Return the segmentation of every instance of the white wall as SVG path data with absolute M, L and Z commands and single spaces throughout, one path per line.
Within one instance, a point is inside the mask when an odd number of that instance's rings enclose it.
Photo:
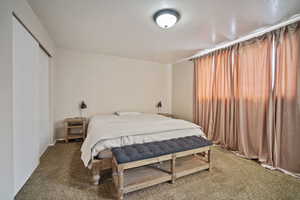
M 39 49 L 39 60 L 37 72 L 38 76 L 38 116 L 39 128 L 38 132 L 39 138 L 39 152 L 41 156 L 45 151 L 50 143 L 52 143 L 52 135 L 50 135 L 50 123 L 49 118 L 50 120 L 50 114 L 49 110 L 50 106 L 50 102 L 49 89 L 50 89 L 49 82 L 49 58 L 47 54 L 41 49 Z
M 49 35 L 47 31 L 34 12 L 26 0 L 14 0 L 14 5 L 13 9 L 14 13 L 18 16 L 30 31 L 37 37 L 39 41 L 47 50 L 51 55 L 54 55 L 55 51 L 55 45 L 53 41 Z
M 39 163 L 39 136 L 38 134 L 39 130 L 40 116 L 37 114 L 40 113 L 39 106 L 39 95 L 38 91 L 39 81 L 38 64 L 39 48 L 38 44 L 18 21 L 14 18 L 13 23 L 13 118 L 14 122 L 13 131 L 13 142 L 14 176 L 15 194 L 20 190 Z
M 171 66 L 167 65 L 118 57 L 95 54 L 84 53 L 61 49 L 56 50 L 54 77 L 54 117 L 56 124 L 57 138 L 63 137 L 62 120 L 66 117 L 73 117 L 79 115 L 78 103 L 84 99 L 88 107 L 87 111 L 89 116 L 98 113 L 112 113 L 116 111 L 129 111 L 156 112 L 155 104 L 161 100 L 163 104 L 162 112 L 171 112 Z
M 0 11 L 0 25 L 1 29 L 0 34 L 0 96 L 0 152 L 1 163 L 0 172 L 0 199 L 7 200 L 13 199 L 14 189 L 14 175 L 13 171 L 14 167 L 13 160 L 13 87 L 13 57 L 12 53 L 13 51 L 12 47 L 13 43 L 12 11 L 16 12 L 17 14 L 40 40 L 47 49 L 48 51 L 52 53 L 54 48 L 54 44 L 43 29 L 37 18 L 25 0 L 1 0 Z
M 56 137 L 55 135 L 54 118 L 54 60 L 53 56 L 50 60 L 49 58 L 49 70 L 48 68 L 49 76 L 49 103 L 50 107 L 49 108 L 49 120 L 50 128 L 49 126 L 50 138 L 50 144 L 53 145 L 54 145 L 56 140 L 55 137 Z
M 21 20 L 26 26 L 35 36 L 39 41 L 47 50 L 52 56 L 55 56 L 55 44 L 48 33 L 48 32 L 39 19 L 30 6 L 26 0 L 10 0 L 12 4 L 13 3 L 12 7 L 13 11 Z M 54 62 L 50 58 L 49 71 L 50 96 L 49 102 L 50 106 L 50 127 L 51 141 L 49 142 L 53 143 L 54 139 L 54 133 L 53 112 L 53 92 L 52 87 L 53 79 L 52 74 Z
M 12 119 L 13 118 L 12 111 L 12 80 L 12 14 L 11 16 L 12 8 L 12 4 L 11 0 L 1 0 L 0 11 L 0 25 L 1 29 L 0 34 L 0 96 L 0 154 L 1 161 L 0 168 L 0 199 L 7 200 L 13 199 L 13 136 L 13 132 L 12 128 L 13 124 Z
M 173 65 L 172 90 L 172 112 L 175 117 L 186 120 L 193 121 L 193 75 L 194 71 L 193 66 L 194 66 L 192 61 L 186 61 L 181 63 L 175 64 Z

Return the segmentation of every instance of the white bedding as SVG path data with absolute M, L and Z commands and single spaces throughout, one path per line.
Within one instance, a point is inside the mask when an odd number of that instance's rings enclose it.
M 141 114 L 139 115 L 128 115 L 124 116 L 110 115 L 98 115 L 91 118 L 89 124 L 87 137 L 84 142 L 81 148 L 81 158 L 83 161 L 85 166 L 89 166 L 91 160 L 101 152 L 110 148 L 133 144 L 164 140 L 181 137 L 196 135 L 200 135 L 205 137 L 200 127 L 195 124 L 183 120 L 173 119 L 159 115 L 151 114 Z

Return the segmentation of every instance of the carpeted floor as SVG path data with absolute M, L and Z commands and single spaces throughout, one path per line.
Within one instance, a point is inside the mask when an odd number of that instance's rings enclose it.
M 175 184 L 165 183 L 126 195 L 124 199 L 133 200 L 192 200 L 196 199 L 211 200 L 292 200 L 296 200 L 300 199 L 300 180 L 277 171 L 272 171 L 265 169 L 252 161 L 240 158 L 229 152 L 218 147 L 214 147 L 212 154 L 212 158 L 213 167 L 211 172 L 205 171 L 179 179 Z M 49 148 L 42 158 L 39 166 L 16 197 L 17 200 L 61 200 L 80 200 L 98 199 L 96 200 L 112 199 L 112 184 L 111 179 L 108 174 L 104 175 L 99 186 L 93 186 L 91 183 L 91 176 L 88 169 L 84 167 L 80 159 L 80 149 L 81 143 L 71 143 L 67 144 L 59 143 L 54 146 Z

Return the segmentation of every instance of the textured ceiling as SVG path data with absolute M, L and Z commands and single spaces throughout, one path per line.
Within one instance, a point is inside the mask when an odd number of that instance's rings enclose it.
M 269 26 L 300 12 L 300 0 L 180 0 L 27 0 L 33 9 L 47 29 L 58 47 L 87 52 L 99 53 L 158 62 L 163 63 L 172 63 L 185 57 L 190 56 L 202 49 L 212 47 L 217 44 L 229 40 L 233 40 L 257 29 L 265 26 Z M 173 8 L 179 11 L 181 15 L 180 21 L 173 28 L 166 30 L 162 30 L 153 22 L 152 17 L 155 12 L 163 8 Z

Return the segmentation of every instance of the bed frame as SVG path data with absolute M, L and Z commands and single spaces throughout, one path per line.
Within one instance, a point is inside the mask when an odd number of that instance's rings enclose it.
M 100 176 L 101 171 L 112 169 L 112 156 L 111 158 L 95 159 L 92 160 L 91 167 L 92 177 L 92 181 L 94 185 L 98 185 L 101 178 L 101 174 Z M 86 134 L 88 134 L 88 127 L 89 121 L 88 119 L 86 126 Z M 96 116 L 103 113 L 97 113 L 90 116 L 91 117 Z
M 99 185 L 99 184 L 101 177 L 101 171 L 108 170 L 112 170 L 112 164 L 113 158 L 111 157 L 107 157 L 109 158 L 96 159 L 95 157 L 92 161 L 91 166 L 92 177 L 92 181 L 94 185 Z M 99 113 L 95 114 L 90 117 L 98 115 Z M 89 121 L 88 119 L 87 126 L 88 126 Z M 88 135 L 88 130 L 87 133 Z
M 112 158 L 106 158 L 102 159 L 97 159 L 93 160 L 91 166 L 92 176 L 92 180 L 94 185 L 98 185 L 101 177 L 100 172 L 101 174 L 101 171 L 112 169 Z

